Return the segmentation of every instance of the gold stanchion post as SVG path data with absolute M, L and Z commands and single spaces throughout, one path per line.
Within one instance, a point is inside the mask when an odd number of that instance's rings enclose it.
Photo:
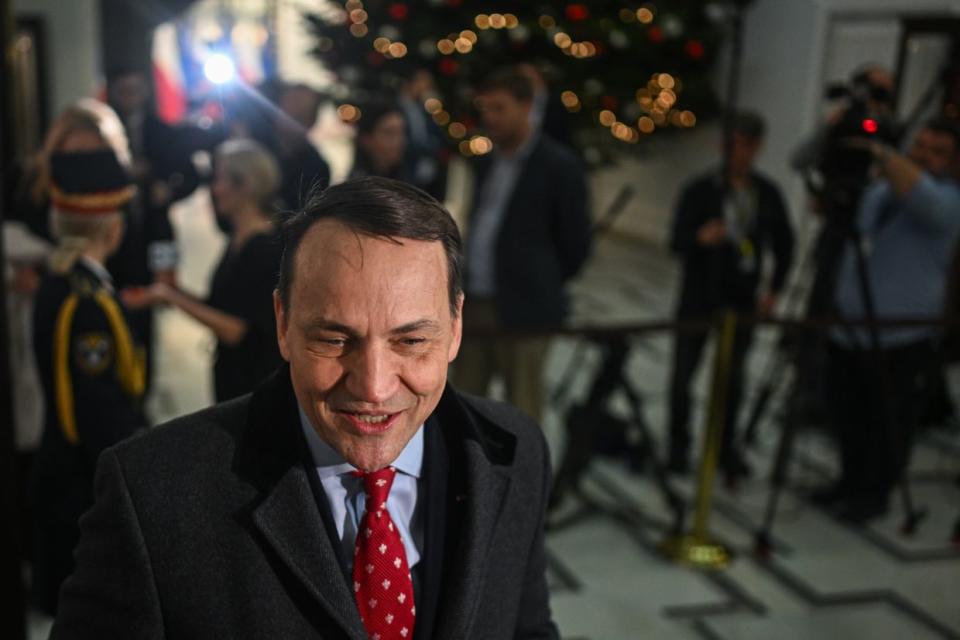
M 668 536 L 661 545 L 661 551 L 669 558 L 681 564 L 686 564 L 700 568 L 717 569 L 726 567 L 730 560 L 730 553 L 724 546 L 710 539 L 708 531 L 708 523 L 712 505 L 712 495 L 721 442 L 732 353 L 737 321 L 735 312 L 727 310 L 722 315 L 718 340 L 713 366 L 710 398 L 707 416 L 707 429 L 700 468 L 698 472 L 697 491 L 693 529 L 689 534 Z

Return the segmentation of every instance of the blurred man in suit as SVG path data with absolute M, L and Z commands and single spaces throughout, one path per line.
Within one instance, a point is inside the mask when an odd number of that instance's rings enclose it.
M 528 75 L 519 69 L 507 68 L 490 77 L 481 92 L 480 106 L 482 121 L 494 145 L 493 150 L 478 161 L 473 205 L 470 213 L 466 271 L 467 305 L 470 311 L 465 327 L 468 334 L 454 375 L 459 387 L 483 395 L 494 375 L 504 376 L 509 400 L 530 415 L 539 419 L 543 404 L 541 377 L 549 341 L 544 336 L 497 336 L 498 332 L 541 330 L 560 326 L 570 313 L 564 286 L 583 266 L 590 250 L 590 218 L 585 170 L 573 152 L 544 134 L 536 134 L 529 119 L 535 93 Z M 471 338 L 470 331 L 483 332 Z

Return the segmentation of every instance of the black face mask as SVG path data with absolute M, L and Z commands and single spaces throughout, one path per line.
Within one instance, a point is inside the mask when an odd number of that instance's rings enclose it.
M 51 181 L 61 192 L 71 195 L 83 195 L 108 192 L 124 189 L 132 184 L 131 176 L 119 162 L 111 148 L 91 151 L 56 153 L 51 156 Z

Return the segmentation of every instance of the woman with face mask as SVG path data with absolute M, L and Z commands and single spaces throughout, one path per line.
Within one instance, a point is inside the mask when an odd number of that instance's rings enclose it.
M 68 108 L 51 127 L 42 157 L 42 179 L 50 201 L 50 227 L 56 243 L 50 258 L 49 271 L 37 289 L 33 322 L 34 351 L 44 394 L 46 415 L 43 436 L 33 467 L 31 489 L 35 534 L 33 582 L 38 605 L 44 612 L 55 613 L 59 585 L 73 571 L 72 553 L 79 535 L 78 518 L 92 504 L 93 474 L 97 458 L 104 449 L 133 434 L 145 421 L 140 407 L 144 388 L 143 351 L 131 333 L 125 309 L 117 297 L 104 263 L 119 248 L 124 236 L 123 206 L 136 194 L 122 154 L 126 148 L 117 116 L 106 105 L 86 99 Z

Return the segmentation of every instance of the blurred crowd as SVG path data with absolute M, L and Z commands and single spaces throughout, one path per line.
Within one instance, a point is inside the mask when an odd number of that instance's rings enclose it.
M 5 227 L 17 422 L 35 602 L 44 611 L 55 613 L 59 585 L 71 571 L 80 515 L 92 502 L 92 475 L 99 452 L 149 424 L 142 403 L 149 390 L 155 345 L 153 314 L 158 305 L 175 306 L 211 330 L 217 343 L 212 375 L 217 403 L 248 393 L 283 362 L 277 347 L 274 296 L 285 218 L 330 183 L 330 168 L 310 137 L 324 98 L 309 86 L 276 82 L 238 93 L 213 129 L 163 123 L 152 110 L 149 81 L 140 71 L 120 69 L 109 75 L 105 103 L 84 97 L 63 111 L 50 126 L 42 147 L 19 174 L 13 208 Z M 909 460 L 910 441 L 923 419 L 943 420 L 954 412 L 943 379 L 947 334 L 938 326 L 876 327 L 870 320 L 913 316 L 926 319 L 957 313 L 959 275 L 956 248 L 960 225 L 960 134 L 955 120 L 896 123 L 896 135 L 880 137 L 840 131 L 853 112 L 860 123 L 892 121 L 893 79 L 873 66 L 852 78 L 850 93 L 810 138 L 797 144 L 796 167 L 819 177 L 811 198 L 821 229 L 813 259 L 814 292 L 794 309 L 788 293 L 797 242 L 780 186 L 755 168 L 769 124 L 759 114 L 743 111 L 729 115 L 715 168 L 689 179 L 678 192 L 669 245 L 683 266 L 677 321 L 706 320 L 727 309 L 754 320 L 780 313 L 846 320 L 800 349 L 798 392 L 818 399 L 837 439 L 843 474 L 815 498 L 858 523 L 882 513 Z M 465 341 L 452 373 L 455 386 L 485 395 L 494 379 L 502 379 L 508 400 L 539 420 L 546 403 L 543 370 L 552 330 L 565 325 L 571 311 L 566 285 L 583 269 L 594 243 L 588 174 L 551 89 L 533 64 L 497 70 L 478 89 L 477 111 L 493 151 L 473 159 L 473 186 L 465 236 Z M 413 184 L 442 202 L 447 191 L 450 156 L 447 138 L 423 106 L 435 91 L 429 73 L 414 69 L 396 93 L 361 105 L 350 177 L 383 176 Z M 203 297 L 185 290 L 177 280 L 178 248 L 169 208 L 207 184 L 219 226 L 229 238 Z M 670 380 L 665 466 L 675 475 L 691 472 L 691 386 L 711 331 L 677 331 Z M 719 464 L 733 478 L 749 474 L 737 430 L 753 324 L 740 322 L 733 340 Z M 838 183 L 837 154 L 868 169 L 855 187 Z

